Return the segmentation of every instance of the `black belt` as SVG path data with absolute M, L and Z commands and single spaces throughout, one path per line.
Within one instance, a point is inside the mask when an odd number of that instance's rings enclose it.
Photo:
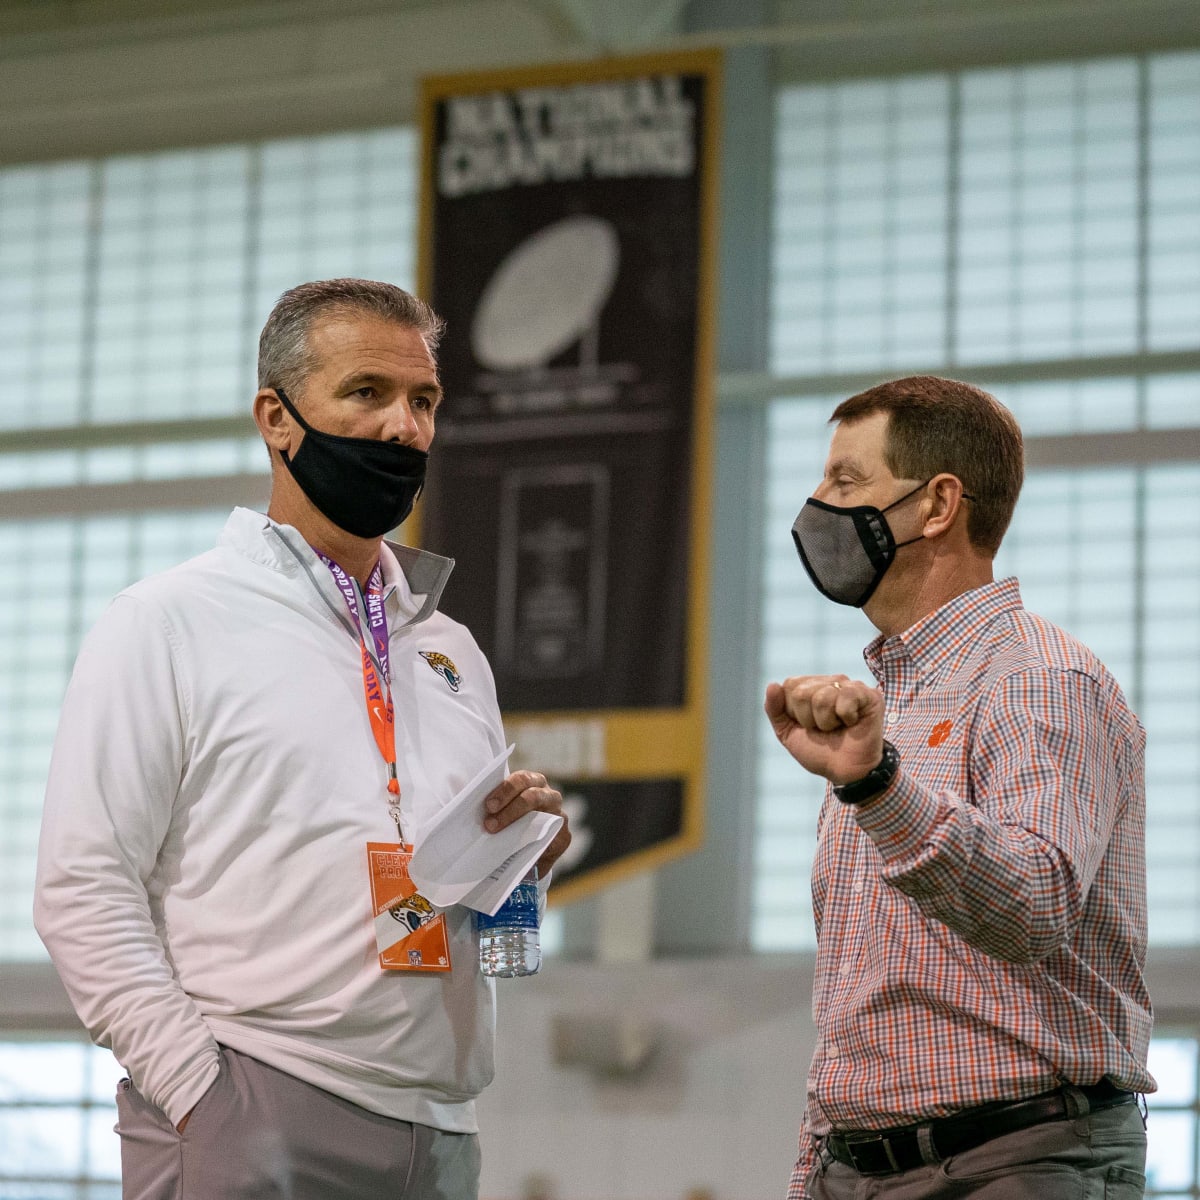
M 1018 1101 L 984 1105 L 921 1125 L 874 1132 L 858 1131 L 831 1134 L 819 1140 L 821 1145 L 835 1160 L 865 1175 L 891 1175 L 945 1159 L 980 1145 L 996 1137 L 1046 1122 L 1078 1115 L 1076 1107 L 1066 1099 L 1069 1088 L 1062 1088 Z M 1103 1078 L 1098 1084 L 1070 1088 L 1084 1095 L 1091 1112 L 1133 1102 L 1136 1096 Z

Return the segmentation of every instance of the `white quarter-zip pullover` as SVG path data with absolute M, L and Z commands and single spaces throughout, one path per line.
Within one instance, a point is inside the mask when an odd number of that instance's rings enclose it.
M 98 1044 L 110 1047 L 141 1093 L 178 1124 L 217 1076 L 219 1044 L 225 1044 L 377 1113 L 457 1132 L 476 1131 L 473 1098 L 493 1075 L 494 989 L 479 971 L 471 913 L 457 907 L 446 914 L 454 969 L 448 974 L 387 973 L 378 966 L 366 856 L 366 843 L 395 841 L 383 764 L 366 714 L 357 630 L 332 575 L 296 530 L 242 508 L 232 513 L 216 549 L 121 592 L 85 640 L 65 698 L 50 770 L 38 863 L 34 921 L 80 1016 Z M 503 735 L 490 667 L 467 629 L 435 610 L 452 561 L 386 543 L 382 552 L 401 801 L 406 838 L 419 841 L 422 824 L 503 748 Z

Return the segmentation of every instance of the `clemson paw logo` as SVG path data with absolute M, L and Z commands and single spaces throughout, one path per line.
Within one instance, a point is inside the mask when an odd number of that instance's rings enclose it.
M 935 724 L 930 732 L 928 739 L 928 745 L 935 748 L 945 742 L 951 731 L 953 722 L 946 720 Z
M 420 656 L 428 663 L 432 670 L 443 678 L 453 692 L 458 692 L 462 678 L 456 666 L 449 657 L 439 652 L 429 651 L 419 651 Z

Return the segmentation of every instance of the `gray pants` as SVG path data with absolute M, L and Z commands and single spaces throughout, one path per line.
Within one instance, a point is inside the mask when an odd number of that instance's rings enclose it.
M 477 1200 L 480 1162 L 477 1135 L 445 1133 L 429 1127 L 380 1116 L 228 1048 L 223 1048 L 220 1074 L 194 1110 L 182 1134 L 126 1080 L 118 1089 L 117 1099 L 124 1200 Z
M 864 1176 L 838 1161 L 819 1164 L 809 1184 L 812 1200 L 960 1200 L 966 1196 L 982 1200 L 1140 1200 L 1144 1195 L 1146 1140 L 1140 1112 L 1135 1104 L 1127 1104 L 1076 1118 L 1046 1122 L 989 1141 L 935 1165 L 923 1166 L 893 1176 Z

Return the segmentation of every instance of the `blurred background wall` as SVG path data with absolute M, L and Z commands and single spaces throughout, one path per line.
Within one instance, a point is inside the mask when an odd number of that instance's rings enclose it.
M 781 1196 L 792 1160 L 810 1044 L 811 912 L 807 883 L 819 789 L 773 744 L 759 714 L 764 681 L 800 671 L 859 670 L 866 619 L 823 603 L 803 578 L 787 529 L 820 472 L 835 400 L 887 376 L 925 371 L 961 376 L 994 390 L 1024 424 L 1030 479 L 998 567 L 1019 574 L 1027 603 L 1088 641 L 1113 668 L 1148 727 L 1152 988 L 1160 1015 L 1154 1065 L 1164 1086 L 1151 1126 L 1154 1194 L 1197 1198 L 1197 1044 L 1200 1028 L 1200 376 L 1200 7 L 1191 0 L 338 0 L 0 0 L 0 550 L 7 580 L 0 592 L 0 1198 L 116 1197 L 111 1059 L 87 1048 L 29 921 L 31 882 L 45 768 L 59 701 L 81 634 L 122 585 L 210 546 L 231 504 L 264 501 L 267 462 L 247 417 L 257 331 L 278 293 L 299 280 L 355 273 L 414 286 L 417 184 L 416 82 L 425 74 L 714 44 L 727 54 L 722 179 L 707 846 L 698 854 L 551 914 L 543 975 L 501 985 L 499 1077 L 482 1101 L 485 1197 L 658 1200 L 701 1188 L 728 1200 Z

